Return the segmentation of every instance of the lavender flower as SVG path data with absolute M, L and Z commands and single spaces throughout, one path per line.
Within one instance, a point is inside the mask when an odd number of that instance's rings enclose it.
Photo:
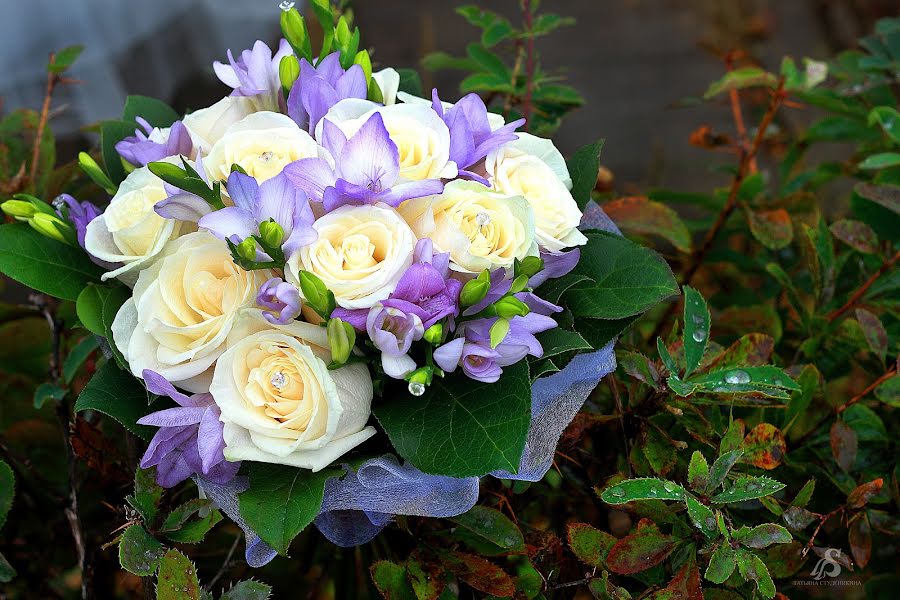
M 424 328 L 421 320 L 415 313 L 407 313 L 400 309 L 386 306 L 379 302 L 369 310 L 366 322 L 366 329 L 372 342 L 381 352 L 382 367 L 387 375 L 400 380 L 417 367 L 415 361 L 407 355 L 413 342 L 423 338 Z
M 100 209 L 92 203 L 88 201 L 79 202 L 72 196 L 68 194 L 61 194 L 53 200 L 53 205 L 58 215 L 62 218 L 71 221 L 75 228 L 78 243 L 83 249 L 85 246 L 84 241 L 88 224 L 102 213 Z M 107 266 L 110 263 L 102 263 Z
M 276 99 L 280 90 L 279 68 L 281 59 L 286 56 L 291 54 L 292 50 L 286 40 L 282 39 L 279 44 L 279 49 L 274 55 L 268 45 L 261 41 L 256 41 L 252 49 L 244 50 L 236 61 L 230 49 L 227 54 L 228 64 L 216 61 L 213 65 L 217 77 L 224 83 L 233 89 L 232 96 L 254 96 L 264 94 Z
M 399 153 L 397 145 L 391 140 L 380 113 L 372 114 L 354 135 L 348 140 L 338 126 L 328 120 L 323 121 L 323 144 L 334 158 L 335 168 L 331 168 L 325 160 L 318 158 L 301 159 L 287 166 L 284 172 L 291 181 L 313 198 L 322 200 L 327 212 L 346 204 L 369 204 L 382 203 L 395 207 L 407 199 L 439 194 L 443 189 L 442 181 L 435 179 L 405 182 L 399 182 Z
M 235 171 L 228 177 L 227 190 L 235 205 L 212 212 L 200 218 L 198 225 L 208 230 L 221 239 L 227 239 L 237 243 L 259 233 L 260 224 L 272 220 L 283 230 L 283 248 L 286 260 L 301 247 L 315 241 L 317 235 L 312 226 L 314 217 L 305 193 L 290 184 L 283 172 L 259 185 L 253 177 Z
M 267 309 L 263 312 L 263 316 L 270 324 L 284 325 L 295 319 L 300 314 L 301 302 L 299 291 L 295 286 L 278 278 L 271 278 L 262 285 L 258 293 L 256 300 L 257 305 Z
M 157 483 L 164 487 L 172 487 L 185 480 L 194 474 L 199 474 L 216 483 L 223 484 L 231 480 L 239 470 L 240 462 L 226 462 L 224 455 L 223 425 L 220 421 L 220 412 L 211 395 L 207 393 L 188 396 L 179 392 L 164 378 L 152 370 L 144 370 L 142 374 L 148 390 L 155 394 L 168 396 L 180 406 L 152 413 L 138 420 L 139 424 L 159 427 L 140 463 L 141 468 L 157 467 Z
M 349 98 L 365 99 L 367 95 L 367 84 L 365 74 L 360 65 L 354 65 L 345 71 L 340 64 L 340 53 L 336 52 L 325 57 L 316 68 L 305 59 L 300 58 L 300 73 L 287 98 L 287 111 L 289 116 L 302 128 L 313 134 L 318 123 L 331 107 L 341 100 Z
M 115 144 L 115 148 L 118 154 L 128 162 L 138 167 L 144 166 L 150 162 L 159 161 L 166 157 L 179 155 L 190 156 L 193 150 L 192 140 L 187 129 L 181 121 L 177 121 L 167 130 L 156 128 L 140 116 L 135 118 L 140 127 L 135 130 L 135 135 L 127 137 Z
M 543 269 L 529 279 L 529 286 L 535 288 L 547 280 L 553 278 L 559 278 L 573 270 L 578 263 L 580 258 L 580 249 L 576 248 L 567 252 L 551 252 L 542 250 L 540 256 L 543 261 Z

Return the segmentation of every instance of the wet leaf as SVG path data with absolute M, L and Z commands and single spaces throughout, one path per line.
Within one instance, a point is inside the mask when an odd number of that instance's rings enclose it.
M 815 489 L 816 481 L 814 478 L 810 478 L 804 485 L 794 498 L 791 504 L 797 507 L 805 507 L 809 502 Z
M 734 450 L 724 453 L 719 456 L 710 468 L 708 482 L 706 489 L 708 493 L 711 492 L 724 482 L 730 470 L 737 462 L 743 454 L 743 450 Z
M 853 189 L 859 196 L 876 203 L 896 214 L 900 214 L 900 186 L 892 185 L 880 185 L 868 183 L 858 183 Z M 900 154 L 871 155 L 864 163 L 874 165 L 878 164 L 883 165 L 889 162 L 892 164 L 900 164 Z M 860 168 L 881 168 L 881 166 L 876 166 L 864 167 L 862 162 Z M 887 161 L 882 162 L 882 159 L 876 157 L 890 157 Z
M 689 494 L 685 494 L 684 500 L 686 504 L 690 522 L 705 535 L 710 538 L 714 538 L 718 535 L 717 524 L 715 515 L 710 508 L 701 503 L 695 498 Z
M 632 196 L 619 198 L 602 204 L 601 206 L 608 216 L 627 234 L 632 233 L 659 236 L 671 243 L 679 251 L 687 253 L 691 251 L 691 237 L 688 230 L 677 213 L 666 205 L 649 199 L 643 196 Z
M 856 460 L 858 445 L 858 441 L 856 432 L 842 420 L 836 420 L 832 426 L 830 432 L 830 442 L 833 456 L 838 465 L 843 471 L 848 472 L 851 470 Z
M 408 580 L 417 600 L 438 600 L 445 588 L 445 576 L 440 566 L 430 561 L 423 560 L 418 552 L 414 551 L 407 561 L 406 567 Z
M 815 514 L 801 507 L 792 506 L 783 511 L 782 518 L 789 528 L 795 531 L 801 531 L 804 529 L 817 518 Z
M 732 532 L 733 539 L 743 545 L 751 548 L 762 549 L 774 544 L 784 544 L 792 542 L 792 537 L 788 530 L 781 526 L 773 523 L 765 523 L 752 528 L 744 526 Z
M 871 558 L 872 550 L 872 539 L 870 527 L 865 514 L 860 514 L 853 522 L 850 526 L 849 530 L 848 539 L 851 553 L 856 564 L 861 568 L 865 568 Z
M 883 382 L 874 390 L 875 396 L 882 402 L 891 406 L 900 407 L 900 375 L 894 375 Z
M 682 500 L 684 489 L 673 482 L 655 478 L 638 478 L 621 481 L 608 487 L 601 492 L 600 496 L 603 501 L 609 504 L 622 504 L 636 500 L 650 499 L 667 500 Z
M 766 566 L 760 558 L 751 552 L 742 549 L 737 551 L 737 562 L 740 573 L 745 579 L 755 581 L 757 589 L 762 596 L 766 598 L 774 598 L 776 590 L 770 574 Z
M 660 375 L 657 369 L 647 357 L 639 353 L 622 350 L 617 350 L 616 353 L 617 364 L 628 374 L 638 380 L 650 386 L 655 390 L 660 390 Z
M 683 290 L 684 296 L 684 320 L 683 345 L 686 367 L 683 378 L 687 379 L 691 373 L 697 369 L 703 358 L 710 336 L 710 314 L 705 299 L 698 291 L 688 286 L 684 286 Z
M 685 562 L 665 588 L 656 592 L 648 597 L 648 600 L 704 600 L 703 592 L 701 588 L 700 574 L 695 560 L 692 558 Z
M 159 542 L 140 525 L 131 525 L 124 532 L 119 542 L 119 560 L 122 567 L 131 573 L 141 576 L 149 576 L 155 573 L 166 551 L 165 546 Z
M 851 508 L 861 508 L 867 504 L 869 500 L 880 492 L 883 486 L 883 478 L 878 478 L 874 480 L 860 485 L 853 490 L 847 499 L 847 506 Z
M 716 503 L 727 503 L 740 502 L 764 497 L 776 493 L 785 487 L 784 484 L 767 477 L 741 476 L 734 482 L 731 487 L 720 493 L 712 497 L 711 500 Z
M 613 572 L 626 575 L 638 573 L 646 570 L 660 563 L 674 550 L 676 539 L 670 535 L 662 534 L 656 525 L 647 519 L 642 519 L 638 524 L 636 532 L 617 541 L 610 551 L 607 557 L 607 564 Z
M 379 560 L 372 564 L 369 569 L 373 581 L 380 594 L 387 600 L 416 600 L 416 597 L 406 577 L 406 570 L 404 567 L 386 560 Z
M 603 568 L 605 560 L 610 550 L 617 541 L 615 537 L 608 533 L 597 529 L 585 523 L 570 523 L 567 528 L 568 543 L 573 553 L 583 562 L 594 567 Z
M 859 252 L 866 254 L 872 254 L 878 251 L 878 238 L 876 233 L 866 224 L 860 221 L 843 219 L 835 222 L 828 228 L 836 238 Z
M 502 548 L 509 550 L 520 550 L 524 548 L 524 540 L 520 528 L 499 511 L 495 509 L 483 506 L 475 506 L 467 512 L 452 518 L 450 520 L 471 531 L 480 537 Z
M 786 452 L 786 445 L 784 437 L 779 429 L 768 423 L 761 423 L 753 428 L 744 439 L 744 460 L 762 469 L 769 470 L 776 468 L 781 462 Z
M 200 600 L 201 591 L 195 566 L 184 554 L 174 549 L 169 549 L 160 563 L 157 584 L 157 600 Z
M 713 360 L 708 368 L 715 370 L 743 366 L 763 366 L 769 364 L 774 348 L 775 339 L 764 333 L 751 333 L 741 337 Z
M 692 489 L 697 490 L 704 490 L 708 486 L 710 473 L 708 463 L 700 451 L 694 451 L 691 457 L 688 470 L 688 482 Z
M 790 216 L 786 210 L 780 208 L 772 210 L 756 211 L 748 208 L 746 212 L 751 233 L 764 246 L 772 250 L 777 250 L 787 247 L 793 241 L 793 228 Z

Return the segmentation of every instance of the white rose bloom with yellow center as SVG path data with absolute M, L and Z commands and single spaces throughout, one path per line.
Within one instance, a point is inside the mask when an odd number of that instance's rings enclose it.
M 117 278 L 132 287 L 137 280 L 139 272 L 150 265 L 170 241 L 186 230 L 194 229 L 190 224 L 161 217 L 154 211 L 154 205 L 168 197 L 162 180 L 157 177 L 145 166 L 132 171 L 121 184 L 104 213 L 88 224 L 85 235 L 85 249 L 94 257 L 110 263 L 122 263 L 121 267 L 102 275 L 102 280 Z M 163 161 L 180 164 L 180 157 L 168 157 Z
M 486 269 L 511 268 L 515 260 L 537 254 L 534 213 L 527 200 L 521 196 L 510 196 L 493 191 L 477 182 L 456 180 L 447 184 L 440 195 L 410 200 L 400 206 L 399 211 L 419 238 L 430 237 L 436 252 L 449 252 L 451 269 L 463 273 L 474 274 Z
M 540 247 L 557 253 L 569 247 L 586 244 L 587 239 L 577 228 L 580 223 L 582 214 L 567 186 L 571 186 L 571 181 L 563 158 L 550 141 L 525 133 L 517 133 L 519 139 L 506 144 L 486 157 L 485 166 L 493 188 L 503 194 L 524 196 L 534 210 L 536 239 Z
M 188 131 L 194 147 L 194 151 L 203 154 L 208 153 L 214 144 L 224 135 L 228 128 L 242 119 L 258 110 L 258 106 L 253 97 L 239 96 L 227 96 L 209 107 L 194 111 L 186 115 L 182 121 Z
M 172 383 L 195 393 L 206 392 L 212 376 L 211 366 L 225 350 L 225 343 L 236 319 L 243 310 L 255 306 L 258 288 L 274 274 L 268 270 L 246 271 L 234 263 L 226 244 L 207 232 L 193 232 L 174 241 L 153 265 L 140 273 L 132 295 L 119 310 L 112 325 L 113 340 L 134 373 L 139 378 L 145 368 L 155 371 Z
M 261 319 L 257 311 L 248 311 L 235 327 L 228 350 L 217 360 L 210 391 L 221 411 L 221 419 L 224 424 L 225 458 L 231 461 L 246 460 L 287 465 L 319 471 L 376 433 L 376 429 L 367 425 L 374 390 L 367 366 L 360 364 L 347 365 L 335 370 L 327 370 L 330 357 L 325 328 L 303 322 L 295 322 L 282 326 L 274 326 Z
M 412 263 L 416 238 L 409 226 L 394 209 L 384 205 L 343 206 L 319 218 L 313 225 L 318 234 L 316 242 L 302 248 L 290 258 L 285 269 L 288 281 L 299 285 L 299 271 L 306 270 L 319 277 L 328 289 L 332 291 L 339 306 L 350 309 L 368 308 L 389 296 L 404 273 Z
M 299 128 L 291 118 L 283 114 L 272 112 L 256 112 L 231 125 L 203 159 L 203 166 L 210 181 L 226 180 L 231 172 L 232 165 L 237 164 L 249 175 L 261 183 L 279 174 L 287 164 L 303 158 L 320 157 L 320 148 L 307 132 Z

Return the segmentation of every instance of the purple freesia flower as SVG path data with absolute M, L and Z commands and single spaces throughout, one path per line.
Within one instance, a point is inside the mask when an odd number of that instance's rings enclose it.
M 330 108 L 342 100 L 349 98 L 365 99 L 367 95 L 367 86 L 365 74 L 360 65 L 353 65 L 345 71 L 340 64 L 340 53 L 336 52 L 325 57 L 316 68 L 305 59 L 300 58 L 300 73 L 287 98 L 287 111 L 289 116 L 302 128 L 313 134 L 318 123 Z
M 282 39 L 279 44 L 279 49 L 274 55 L 268 45 L 261 41 L 256 41 L 251 49 L 244 50 L 236 61 L 230 49 L 227 53 L 228 64 L 216 61 L 213 65 L 217 77 L 224 83 L 233 89 L 232 96 L 254 96 L 262 94 L 270 94 L 276 97 L 281 88 L 279 74 L 280 61 L 284 57 L 291 54 L 292 50 L 286 40 Z
M 295 286 L 284 281 L 280 278 L 271 278 L 261 286 L 256 299 L 257 305 L 267 309 L 263 312 L 263 316 L 270 324 L 283 325 L 288 323 L 300 315 L 301 303 L 299 291 Z
M 56 209 L 57 214 L 64 219 L 69 219 L 75 228 L 78 242 L 83 249 L 87 225 L 94 219 L 99 216 L 102 212 L 97 206 L 88 201 L 79 202 L 73 196 L 64 193 L 56 197 L 53 202 L 53 205 Z
M 144 370 L 142 374 L 147 388 L 151 393 L 168 396 L 180 406 L 151 413 L 138 420 L 139 424 L 159 427 L 140 463 L 141 468 L 157 467 L 157 483 L 164 487 L 173 487 L 196 473 L 216 483 L 223 484 L 231 480 L 239 470 L 240 462 L 226 462 L 224 455 L 223 425 L 220 420 L 220 410 L 209 393 L 186 395 L 179 392 L 164 378 L 152 370 Z
M 542 250 L 540 256 L 543 261 L 543 269 L 529 279 L 529 286 L 533 288 L 537 287 L 547 280 L 553 278 L 559 278 L 573 270 L 578 263 L 580 258 L 580 248 L 575 248 L 567 252 L 551 252 Z
M 415 313 L 408 313 L 398 308 L 391 307 L 378 303 L 369 310 L 366 322 L 366 329 L 372 342 L 381 352 L 382 367 L 387 375 L 396 379 L 401 379 L 416 368 L 416 362 L 407 355 L 413 342 L 423 338 L 424 328 L 421 320 Z
M 140 167 L 152 162 L 161 160 L 166 157 L 179 155 L 190 156 L 193 150 L 193 144 L 187 129 L 181 121 L 176 121 L 170 128 L 167 135 L 158 128 L 154 128 L 151 124 L 141 117 L 135 117 L 140 127 L 135 130 L 135 135 L 127 137 L 115 144 L 115 149 L 120 156 L 133 165 Z
M 487 181 L 479 175 L 466 169 L 483 160 L 490 152 L 519 137 L 513 132 L 525 123 L 525 119 L 519 119 L 492 130 L 488 118 L 488 110 L 483 100 L 474 92 L 463 97 L 453 106 L 445 109 L 439 98 L 437 89 L 432 90 L 432 108 L 442 118 L 450 132 L 450 159 L 460 167 L 459 176 L 474 179 L 486 185 Z
M 237 244 L 249 237 L 258 234 L 260 224 L 271 219 L 283 229 L 284 235 L 282 248 L 287 259 L 301 247 L 315 241 L 317 235 L 313 227 L 314 215 L 305 193 L 291 184 L 283 173 L 260 184 L 252 177 L 236 171 L 230 174 L 227 183 L 227 189 L 234 205 L 207 214 L 198 221 L 199 226 L 208 230 L 221 239 L 228 239 Z
M 395 207 L 407 199 L 439 194 L 443 191 L 443 183 L 436 179 L 405 182 L 399 182 L 399 153 L 397 145 L 391 140 L 380 113 L 372 114 L 354 135 L 348 139 L 337 125 L 328 120 L 323 122 L 323 143 L 334 159 L 335 165 L 333 170 L 325 159 L 315 158 L 301 159 L 285 167 L 285 173 L 288 179 L 314 199 L 322 199 L 326 212 L 347 204 L 369 204 L 382 203 Z

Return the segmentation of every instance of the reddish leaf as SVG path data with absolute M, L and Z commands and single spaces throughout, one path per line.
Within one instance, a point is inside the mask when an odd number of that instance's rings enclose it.
M 656 525 L 648 519 L 642 519 L 638 524 L 636 532 L 619 540 L 612 548 L 607 557 L 607 564 L 612 571 L 621 574 L 634 574 L 648 569 L 662 562 L 674 549 L 676 540 L 673 536 L 662 534 Z
M 617 540 L 611 534 L 597 529 L 585 523 L 570 523 L 567 527 L 567 532 L 569 545 L 573 552 L 582 562 L 595 567 L 602 568 L 606 557 L 610 550 Z
M 687 561 L 675 575 L 666 588 L 658 591 L 648 597 L 648 599 L 657 600 L 703 600 L 704 596 L 701 586 L 700 573 L 695 561 L 692 559 Z
M 831 225 L 829 228 L 832 234 L 839 240 L 850 246 L 861 253 L 871 254 L 877 252 L 878 248 L 878 241 L 877 236 L 873 230 L 863 222 L 852 220 L 839 220 Z
M 493 563 L 481 557 L 457 551 L 441 553 L 445 567 L 460 579 L 475 589 L 486 594 L 503 597 L 511 597 L 515 592 L 515 586 L 511 577 L 499 567 Z
M 883 479 L 879 478 L 864 484 L 860 485 L 852 491 L 847 500 L 847 506 L 851 508 L 860 508 L 866 505 L 871 498 L 880 492 L 883 486 Z
M 104 436 L 100 429 L 80 417 L 72 423 L 70 440 L 74 454 L 85 462 L 89 468 L 98 471 L 102 479 L 106 481 L 126 483 L 132 476 L 123 467 L 122 458 L 117 448 L 110 439 Z
M 737 340 L 722 353 L 711 362 L 710 369 L 719 369 L 734 366 L 761 366 L 769 364 L 774 348 L 774 340 L 771 336 L 760 333 L 750 333 Z
M 748 208 L 746 212 L 751 232 L 756 239 L 766 247 L 773 250 L 783 248 L 789 245 L 793 238 L 793 226 L 789 215 L 786 210 L 780 208 L 772 210 L 755 212 Z
M 851 524 L 848 537 L 851 553 L 855 562 L 859 567 L 864 568 L 868 563 L 870 559 L 872 550 L 872 540 L 870 527 L 865 515 L 861 513 L 857 519 Z
M 691 237 L 689 231 L 676 212 L 664 204 L 654 201 L 642 196 L 632 196 L 619 198 L 602 204 L 602 208 L 613 221 L 626 233 L 633 233 L 658 236 L 665 239 L 682 252 L 691 252 Z
M 858 441 L 856 431 L 848 425 L 843 420 L 836 420 L 831 428 L 830 435 L 830 440 L 832 452 L 836 462 L 843 471 L 849 472 L 855 462 L 858 448 Z
M 729 136 L 725 134 L 714 134 L 710 125 L 702 125 L 691 133 L 689 139 L 689 144 L 697 147 L 709 149 L 732 144 Z
M 752 429 L 744 439 L 744 460 L 762 469 L 769 470 L 776 468 L 781 462 L 786 451 L 786 445 L 784 437 L 779 429 L 768 423 L 761 423 Z
M 414 551 L 407 561 L 406 574 L 409 582 L 418 600 L 437 600 L 444 590 L 445 586 L 445 578 L 444 573 L 440 566 L 430 561 L 424 559 L 418 551 Z
M 862 329 L 867 342 L 873 353 L 877 355 L 881 360 L 885 359 L 888 347 L 888 336 L 884 326 L 878 317 L 872 313 L 862 308 L 857 308 L 855 312 L 858 322 Z

